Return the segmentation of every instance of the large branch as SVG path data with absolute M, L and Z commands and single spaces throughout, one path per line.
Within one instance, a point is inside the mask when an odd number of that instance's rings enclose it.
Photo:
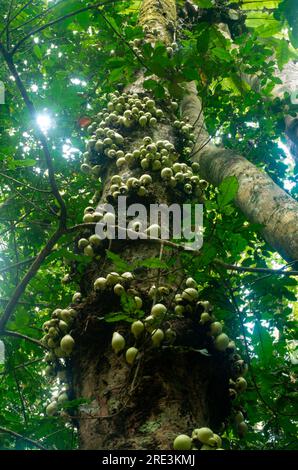
M 202 139 L 206 141 L 207 137 L 202 110 L 201 102 L 196 92 L 194 85 L 190 85 L 186 96 L 181 105 L 183 116 L 189 118 L 191 124 L 195 124 L 195 132 L 199 138 L 194 151 L 194 160 L 199 162 L 201 176 L 216 187 L 228 176 L 236 176 L 239 183 L 239 189 L 235 201 L 238 206 L 250 222 L 263 225 L 262 233 L 266 241 L 287 260 L 294 261 L 298 260 L 298 233 L 297 229 L 298 213 L 298 203 L 278 186 L 274 182 L 265 172 L 259 169 L 242 156 L 230 150 L 207 144 L 202 150 Z
M 65 229 L 63 227 L 59 227 L 49 240 L 45 246 L 38 255 L 28 271 L 20 282 L 16 288 L 5 309 L 0 319 L 0 334 L 4 330 L 6 325 L 10 318 L 19 300 L 26 288 L 31 279 L 35 276 L 41 266 L 43 262 L 46 258 L 51 252 L 53 248 L 62 235 L 65 233 Z

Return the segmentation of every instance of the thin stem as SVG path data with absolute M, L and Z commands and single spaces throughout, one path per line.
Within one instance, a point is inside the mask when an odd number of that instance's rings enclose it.
M 33 30 L 24 36 L 13 48 L 11 52 L 12 55 L 16 53 L 16 52 L 25 41 L 32 36 L 60 22 L 87 11 L 96 9 L 101 6 L 105 6 L 109 4 L 122 2 L 125 0 L 110 0 L 112 1 L 107 0 L 106 2 L 100 2 L 93 5 L 91 5 L 87 6 L 58 18 L 40 27 Z
M 0 428 L 0 432 L 8 434 L 18 439 L 20 439 L 28 443 L 33 446 L 42 450 L 47 450 L 44 446 L 37 441 L 31 439 L 16 432 L 1 426 Z
M 9 330 L 5 330 L 1 332 L 0 331 L 0 336 L 5 336 L 14 337 L 19 339 L 23 339 L 25 340 L 41 347 L 44 349 L 48 349 L 47 347 L 38 340 L 34 338 L 28 336 L 18 332 Z

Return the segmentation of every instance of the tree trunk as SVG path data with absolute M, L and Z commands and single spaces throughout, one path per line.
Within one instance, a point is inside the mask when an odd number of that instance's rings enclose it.
M 158 240 L 116 240 L 106 241 L 92 247 L 89 238 L 89 245 L 83 249 L 95 258 L 84 274 L 81 284 L 82 297 L 76 295 L 72 306 L 77 315 L 72 334 L 75 340 L 75 349 L 69 363 L 72 380 L 72 398 L 88 400 L 72 413 L 77 424 L 81 449 L 171 449 L 174 438 L 179 434 L 191 434 L 194 429 L 207 426 L 217 433 L 224 429 L 224 424 L 231 411 L 231 399 L 241 391 L 234 382 L 245 373 L 246 367 L 227 336 L 221 333 L 221 325 L 216 322 L 207 299 L 201 298 L 192 278 L 186 282 L 179 254 Z M 198 176 L 190 177 L 195 168 L 184 163 L 183 185 L 172 176 L 163 177 L 163 169 L 184 160 L 180 139 L 172 123 L 177 118 L 171 101 L 158 104 L 162 109 L 158 111 L 149 94 L 143 89 L 141 73 L 136 83 L 123 95 L 113 95 L 107 108 L 90 129 L 92 136 L 88 143 L 84 171 L 97 171 L 100 164 L 103 177 L 103 190 L 100 202 L 109 202 L 115 205 L 123 190 L 129 204 L 141 201 L 147 208 L 153 203 L 182 203 L 188 200 L 199 202 L 200 188 Z M 295 211 L 291 200 L 261 173 L 241 157 L 231 158 L 230 151 L 208 149 L 204 152 L 198 151 L 202 177 L 217 185 L 227 174 L 237 174 L 240 186 L 237 202 L 251 220 L 266 223 L 265 233 L 285 253 L 292 256 L 297 246 L 293 236 L 287 239 L 287 248 L 285 237 L 274 238 L 272 221 L 281 220 L 280 207 Z M 171 42 L 176 19 L 176 4 L 174 0 L 144 0 L 141 8 L 140 21 L 150 42 L 160 38 L 167 43 Z M 197 120 L 200 103 L 193 93 L 187 93 L 181 107 L 192 123 L 195 113 Z M 144 329 L 139 336 L 130 332 L 130 321 L 141 320 Z M 117 131 L 119 147 L 107 149 L 98 136 L 109 139 L 109 146 Z M 115 352 L 110 345 L 114 332 L 121 336 L 121 347 Z M 207 138 L 202 112 L 199 121 L 201 129 L 197 146 Z M 152 175 L 152 182 L 146 187 L 139 184 L 144 173 Z M 128 282 L 122 280 L 129 265 L 134 277 Z M 279 220 L 271 207 L 277 195 L 281 201 L 277 205 Z M 85 222 L 96 221 L 94 213 L 87 211 Z M 145 121 L 140 113 L 141 109 L 151 110 Z M 127 355 L 132 347 L 137 355 L 133 361 Z M 257 180 L 267 187 L 258 187 L 261 197 L 256 193 Z M 121 315 L 116 322 L 109 321 L 114 313 Z M 193 448 L 200 448 L 202 443 L 192 440 Z M 116 289 L 126 291 L 120 298 Z M 262 200 L 265 196 L 270 199 L 266 206 Z M 97 290 L 95 281 L 105 286 Z M 106 248 L 115 255 L 106 256 Z M 86 228 L 85 238 L 92 234 Z M 120 272 L 120 276 L 110 274 L 116 271 Z M 115 174 L 120 182 L 115 185 Z M 160 303 L 165 310 L 161 315 Z M 288 231 L 293 228 L 288 222 Z M 158 158 L 162 164 L 156 166 Z
M 71 361 L 73 398 L 89 400 L 86 404 L 81 406 L 76 415 L 81 449 L 171 449 L 174 438 L 179 434 L 191 434 L 194 428 L 208 426 L 218 432 L 223 428 L 223 424 L 230 412 L 229 378 L 235 378 L 233 363 L 241 358 L 234 354 L 234 345 L 222 352 L 217 350 L 210 329 L 211 323 L 203 324 L 199 322 L 201 313 L 210 309 L 208 303 L 195 305 L 183 299 L 180 305 L 187 315 L 170 315 L 159 321 L 138 340 L 130 332 L 130 323 L 105 323 L 104 318 L 108 313 L 121 311 L 123 306 L 119 297 L 115 296 L 111 288 L 99 293 L 93 291 L 94 281 L 100 276 L 106 276 L 107 272 L 117 271 L 117 267 L 107 261 L 103 252 L 98 250 L 96 259 L 101 259 L 100 268 L 97 262 L 92 263 L 82 279 L 81 291 L 85 300 L 78 305 L 72 305 L 78 312 L 74 335 L 76 346 Z M 140 297 L 143 303 L 142 310 L 149 315 L 153 305 L 161 302 L 167 306 L 169 313 L 175 309 L 175 295 L 185 289 L 185 280 L 177 252 L 163 246 L 160 242 L 116 240 L 104 247 L 120 255 L 122 260 L 131 265 L 139 261 L 139 267 L 134 270 L 134 278 L 126 294 Z M 107 163 L 97 161 L 93 151 L 89 149 L 88 164 L 102 164 L 105 175 L 102 201 L 111 201 L 111 177 L 117 173 L 125 180 L 132 176 L 138 178 L 144 173 L 152 173 L 153 181 L 146 197 L 128 194 L 128 202 L 161 203 L 183 202 L 187 196 L 179 189 L 171 187 L 168 181 L 160 180 L 159 171 L 142 170 L 132 163 L 117 169 L 112 159 Z M 176 13 L 175 1 L 144 0 L 140 15 L 140 23 L 147 32 L 147 40 L 151 41 L 158 36 L 168 43 L 171 39 Z M 151 136 L 153 145 L 165 138 L 176 148 L 178 144 L 172 124 L 174 118 L 171 110 L 163 105 L 163 117 L 156 128 L 143 130 L 139 125 L 120 130 L 125 136 L 124 153 L 130 152 L 139 147 L 144 136 Z M 121 353 L 115 354 L 111 347 L 111 339 L 115 330 L 126 339 L 126 347 L 137 347 L 139 351 L 138 359 L 130 366 Z M 149 258 L 171 263 L 175 259 L 174 269 L 142 267 L 142 260 Z M 174 334 L 174 339 L 166 336 L 161 347 L 155 347 L 151 338 L 158 328 Z M 142 76 L 131 89 L 142 102 L 147 94 L 141 86 Z M 152 298 L 149 291 L 154 285 L 156 292 Z M 86 238 L 91 234 L 87 230 Z

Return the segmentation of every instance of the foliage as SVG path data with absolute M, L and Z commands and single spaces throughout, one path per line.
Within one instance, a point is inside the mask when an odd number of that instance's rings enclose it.
M 91 177 L 86 187 L 85 178 L 79 171 L 81 154 L 86 136 L 85 127 L 91 117 L 102 108 L 106 93 L 131 83 L 139 66 L 146 66 L 146 88 L 162 99 L 166 88 L 176 99 L 182 95 L 184 81 L 196 80 L 203 103 L 208 130 L 215 140 L 221 138 L 225 146 L 237 150 L 262 169 L 295 197 L 297 193 L 297 164 L 286 152 L 283 122 L 285 112 L 294 113 L 298 111 L 287 93 L 281 98 L 272 99 L 272 88 L 280 82 L 274 71 L 298 56 L 297 7 L 295 0 L 252 1 L 196 0 L 196 5 L 210 12 L 204 18 L 189 25 L 186 20 L 180 21 L 178 30 L 179 48 L 170 58 L 163 43 L 153 49 L 144 45 L 142 65 L 132 51 L 128 41 L 142 37 L 142 30 L 136 25 L 140 1 L 106 2 L 105 6 L 86 9 L 86 2 L 78 0 L 47 2 L 37 0 L 30 2 L 20 1 L 14 8 L 12 1 L 2 0 L 1 5 L 0 43 L 11 49 L 17 46 L 13 59 L 30 98 L 37 109 L 38 121 L 44 127 L 49 116 L 52 124 L 46 131 L 46 139 L 52 157 L 57 185 L 66 202 L 68 227 L 78 224 L 96 188 L 96 183 Z M 297 315 L 297 280 L 288 276 L 229 272 L 213 262 L 218 258 L 227 263 L 251 267 L 280 267 L 285 263 L 260 237 L 260 227 L 249 224 L 233 204 L 238 182 L 229 178 L 217 189 L 209 187 L 205 210 L 205 243 L 199 256 L 183 255 L 186 270 L 202 287 L 204 294 L 216 308 L 216 316 L 225 322 L 251 366 L 248 391 L 242 399 L 250 425 L 248 437 L 240 442 L 231 427 L 226 436 L 235 448 L 264 449 L 293 449 L 295 445 L 295 360 L 291 349 L 294 344 Z M 0 76 L 6 87 L 6 105 L 0 105 L 0 218 L 2 226 L 0 234 L 0 304 L 3 309 L 30 263 L 43 247 L 59 223 L 60 208 L 48 180 L 48 169 L 35 136 L 35 125 L 5 63 L 1 58 Z M 43 350 L 25 339 L 3 335 L 6 349 L 6 360 L 0 371 L 1 410 L 0 425 L 40 442 L 47 448 L 69 449 L 76 446 L 76 431 L 61 420 L 45 416 L 44 405 L 53 392 L 44 373 Z M 84 256 L 78 257 L 73 254 L 73 233 L 65 233 L 59 239 L 22 296 L 6 329 L 39 339 L 41 326 L 51 310 L 61 305 L 67 306 L 79 279 L 74 276 L 69 284 L 60 284 L 70 264 L 75 262 L 81 273 L 88 261 Z M 228 11 L 230 2 L 241 21 L 242 32 L 238 29 L 232 40 L 226 37 L 213 20 L 219 13 Z M 33 447 L 24 440 L 0 432 L 0 449 L 21 449 Z M 261 89 L 256 89 L 243 78 L 244 73 L 252 77 L 257 73 Z M 110 253 L 119 270 L 130 270 L 123 260 Z M 146 266 L 164 268 L 149 259 Z M 289 27 L 289 39 L 284 34 L 285 27 Z M 152 71 L 160 80 L 152 80 Z M 127 319 L 131 307 L 126 304 Z

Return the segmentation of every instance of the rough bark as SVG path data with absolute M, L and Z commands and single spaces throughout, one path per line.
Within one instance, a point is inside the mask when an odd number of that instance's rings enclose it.
M 207 326 L 199 323 L 200 311 L 193 317 L 178 317 L 163 324 L 162 328 L 172 328 L 176 334 L 174 345 L 165 342 L 162 348 L 153 348 L 145 342 L 135 341 L 125 323 L 111 324 L 104 322 L 104 314 L 121 310 L 120 299 L 110 293 L 96 293 L 92 288 L 95 279 L 117 269 L 107 261 L 103 252 L 100 261 L 92 263 L 82 278 L 81 291 L 85 300 L 78 306 L 72 305 L 79 311 L 73 334 L 76 340 L 76 347 L 71 362 L 73 398 L 83 398 L 89 401 L 75 412 L 75 421 L 78 426 L 80 449 L 171 449 L 174 438 L 181 433 L 191 433 L 194 428 L 208 426 L 219 433 L 230 411 L 229 378 L 233 377 L 232 364 L 233 349 L 223 353 L 216 350 Z M 180 262 L 177 253 L 162 249 L 160 243 L 149 243 L 145 241 L 114 241 L 108 248 L 119 254 L 130 264 L 145 258 L 175 259 L 173 274 L 166 269 L 138 268 L 135 272 L 135 279 L 129 288 L 143 299 L 143 308 L 147 316 L 156 300 L 148 297 L 148 290 L 152 284 L 167 286 L 170 292 L 162 298 L 169 310 L 173 309 L 173 299 L 184 279 L 183 270 L 179 271 Z M 146 27 L 149 41 L 152 29 L 157 29 L 159 38 L 169 42 L 176 13 L 174 0 L 162 1 L 144 0 L 140 16 L 140 23 Z M 126 347 L 138 346 L 141 358 L 132 366 L 127 364 L 122 354 L 116 356 L 111 347 L 111 337 L 116 328 L 126 339 Z M 179 202 L 177 194 L 160 181 L 154 182 L 147 198 L 141 200 L 143 204 Z M 135 168 L 117 170 L 111 159 L 105 171 L 103 199 L 108 198 L 111 176 L 116 173 L 126 178 L 130 176 L 138 177 L 145 172 Z M 173 119 L 170 115 L 151 134 L 154 143 L 161 139 L 168 139 L 176 146 L 175 134 L 170 124 Z M 126 138 L 125 152 L 130 151 L 138 146 L 143 136 L 149 134 L 138 129 L 130 131 Z M 144 94 L 139 76 L 137 84 L 130 89 L 142 99 Z M 208 356 L 199 351 L 206 348 L 210 351 Z
M 195 130 L 197 137 L 197 145 L 193 152 L 193 159 L 199 163 L 201 176 L 216 187 L 228 176 L 236 176 L 239 183 L 239 189 L 235 201 L 249 221 L 263 225 L 262 233 L 267 242 L 287 260 L 292 261 L 298 259 L 298 234 L 297 230 L 298 212 L 298 203 L 278 186 L 274 182 L 265 172 L 259 169 L 243 157 L 230 150 L 208 144 L 209 137 L 204 125 L 204 118 L 200 99 L 197 95 L 194 84 L 188 86 L 188 93 L 182 103 L 182 111 L 184 116 L 189 118 L 190 122 L 195 123 Z

